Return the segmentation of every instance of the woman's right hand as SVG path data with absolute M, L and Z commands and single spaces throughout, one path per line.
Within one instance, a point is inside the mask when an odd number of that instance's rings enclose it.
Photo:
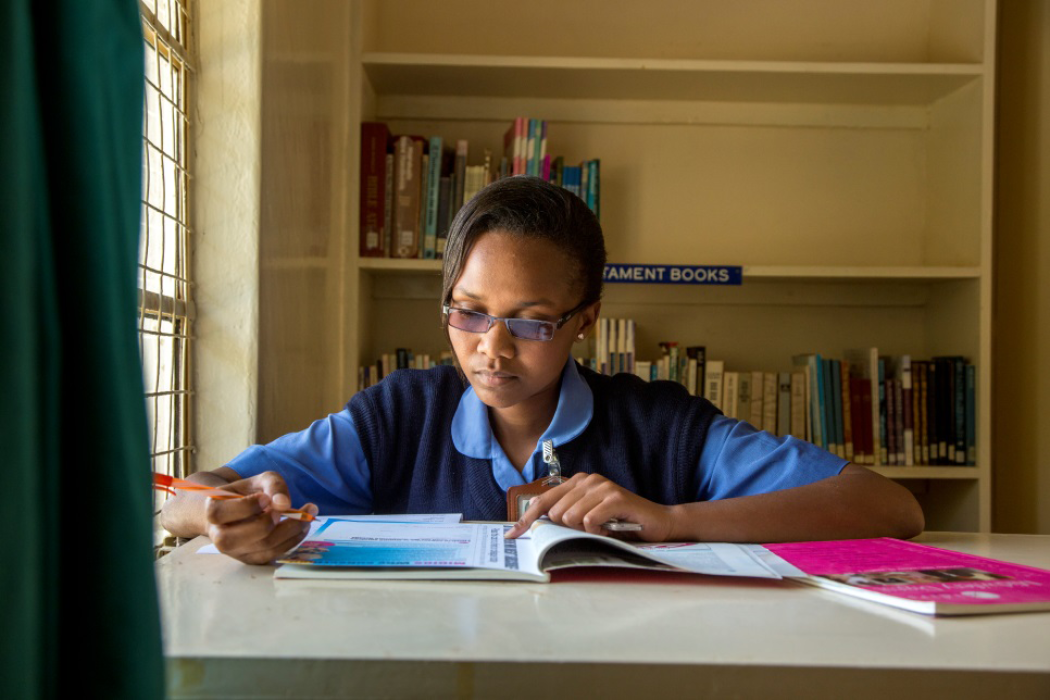
M 281 519 L 280 512 L 293 508 L 286 484 L 281 475 L 271 471 L 223 485 L 221 489 L 244 495 L 239 499 L 208 499 L 205 508 L 206 534 L 220 552 L 249 564 L 266 564 L 286 553 L 306 537 L 309 531 L 309 523 L 293 519 Z M 306 504 L 302 509 L 316 516 L 318 509 L 314 504 Z

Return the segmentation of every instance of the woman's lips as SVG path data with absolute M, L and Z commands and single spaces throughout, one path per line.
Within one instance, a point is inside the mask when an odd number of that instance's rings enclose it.
M 482 384 L 489 387 L 498 387 L 503 386 L 517 379 L 516 376 L 505 372 L 486 370 L 475 371 L 475 375 Z

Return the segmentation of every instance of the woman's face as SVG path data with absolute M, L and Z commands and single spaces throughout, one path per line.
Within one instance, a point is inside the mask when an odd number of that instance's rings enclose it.
M 496 316 L 555 321 L 581 303 L 582 291 L 575 282 L 577 271 L 565 253 L 549 241 L 519 237 L 497 231 L 484 234 L 477 239 L 452 290 L 450 306 Z M 486 333 L 473 333 L 449 327 L 449 335 L 459 364 L 480 399 L 490 408 L 552 412 L 557 402 L 560 375 L 577 336 L 595 323 L 600 304 L 594 304 L 578 312 L 547 341 L 520 339 L 511 336 L 504 322 L 496 322 Z

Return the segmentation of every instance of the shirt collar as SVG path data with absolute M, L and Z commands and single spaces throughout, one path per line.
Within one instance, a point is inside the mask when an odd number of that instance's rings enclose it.
M 546 472 L 542 459 L 542 442 L 551 439 L 556 448 L 578 437 L 591 421 L 593 414 L 593 395 L 587 383 L 579 374 L 575 360 L 570 357 L 562 371 L 558 403 L 551 423 L 540 438 L 532 456 L 521 475 L 511 465 L 493 435 L 488 418 L 487 408 L 470 386 L 464 393 L 452 421 L 451 432 L 454 446 L 462 454 L 468 457 L 493 460 L 494 474 L 498 482 L 505 488 L 504 482 L 524 483 L 534 480 Z M 513 474 L 505 473 L 508 467 Z

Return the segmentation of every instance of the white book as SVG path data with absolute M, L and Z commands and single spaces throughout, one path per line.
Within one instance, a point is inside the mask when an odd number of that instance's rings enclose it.
M 763 382 L 763 411 L 762 430 L 775 435 L 777 431 L 777 417 L 778 385 L 776 373 L 765 372 Z
M 787 372 L 781 372 L 778 376 L 777 432 L 777 436 L 786 436 L 790 434 L 791 428 L 791 374 Z
M 806 425 L 805 416 L 807 412 L 808 404 L 805 390 L 807 382 L 804 372 L 796 371 L 791 374 L 790 383 L 791 406 L 790 413 L 790 434 L 801 439 L 805 439 L 806 431 Z
M 738 418 L 739 378 L 739 373 L 736 372 L 724 371 L 723 394 L 723 404 L 722 408 L 723 412 L 727 417 Z
M 651 371 L 652 363 L 649 361 L 636 361 L 634 367 L 634 374 L 645 381 L 650 381 L 651 377 Z
M 751 415 L 752 393 L 752 372 L 739 372 L 738 384 L 736 417 L 740 420 L 750 422 Z
M 706 370 L 704 394 L 704 398 L 708 399 L 716 408 L 722 409 L 722 391 L 723 387 L 724 361 L 718 360 L 706 360 Z
M 761 430 L 763 425 L 764 413 L 764 373 L 760 371 L 753 371 L 751 374 L 751 408 L 748 420 L 756 429 Z

